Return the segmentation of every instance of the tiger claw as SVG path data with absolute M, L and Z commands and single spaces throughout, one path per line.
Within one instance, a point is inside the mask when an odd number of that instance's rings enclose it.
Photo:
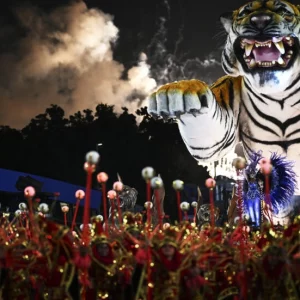
M 197 115 L 199 112 L 199 110 L 195 109 L 191 109 L 190 112 L 194 117 L 197 117 Z
M 161 112 L 161 114 L 160 114 L 162 117 L 165 123 L 166 122 L 167 122 L 169 118 L 169 114 L 165 112 Z
M 183 125 L 185 125 L 185 124 L 181 118 L 181 116 L 180 116 L 177 118 L 179 122 Z
M 179 119 L 180 119 L 180 118 L 182 114 L 183 113 L 178 111 L 174 113 L 175 117 Z

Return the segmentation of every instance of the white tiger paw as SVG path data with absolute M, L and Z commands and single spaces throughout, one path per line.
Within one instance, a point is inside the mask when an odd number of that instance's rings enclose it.
M 198 80 L 183 80 L 181 81 L 175 82 L 164 85 L 149 97 L 148 102 L 148 111 L 152 116 L 157 117 L 170 118 L 179 117 L 184 114 L 191 114 L 195 116 L 206 113 L 212 109 L 214 97 L 207 84 Z

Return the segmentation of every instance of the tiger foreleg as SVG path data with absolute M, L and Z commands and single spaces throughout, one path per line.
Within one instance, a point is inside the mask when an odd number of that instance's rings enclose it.
M 227 153 L 234 147 L 236 139 L 236 122 L 232 108 L 222 106 L 217 100 L 207 84 L 198 80 L 185 80 L 164 85 L 149 97 L 149 101 L 148 110 L 151 115 L 170 118 L 176 118 L 178 121 L 179 130 L 183 140 L 189 151 L 196 160 L 203 161 L 216 160 Z

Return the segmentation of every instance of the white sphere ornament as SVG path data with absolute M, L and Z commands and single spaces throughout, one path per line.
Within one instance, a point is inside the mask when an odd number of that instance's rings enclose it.
M 175 190 L 178 191 L 183 190 L 184 188 L 184 182 L 181 180 L 174 180 L 172 185 Z
M 153 205 L 153 203 L 149 201 L 146 201 L 144 205 L 145 208 L 148 209 L 152 209 Z
M 118 192 L 121 192 L 123 189 L 123 183 L 119 181 L 115 182 L 113 185 L 113 189 Z
M 108 178 L 108 177 L 107 173 L 103 172 L 100 172 L 97 176 L 97 180 L 99 183 L 103 183 L 107 182 Z
M 27 209 L 27 207 L 26 203 L 23 202 L 19 204 L 19 209 L 23 211 Z
M 240 220 L 240 216 L 239 218 L 238 216 L 234 218 L 234 224 L 237 224 Z
M 65 205 L 61 207 L 62 212 L 64 213 L 68 213 L 69 211 L 69 207 L 66 205 Z
M 142 176 L 145 180 L 149 180 L 153 178 L 155 176 L 155 172 L 153 168 L 151 167 L 145 167 L 142 171 Z
M 98 163 L 100 158 L 100 156 L 98 152 L 94 151 L 91 151 L 87 153 L 85 158 L 87 163 L 92 164 L 90 165 L 94 165 Z
M 97 221 L 102 222 L 104 219 L 102 215 L 97 215 L 95 218 Z
M 107 197 L 111 200 L 116 199 L 117 195 L 116 191 L 112 190 L 110 190 L 109 192 L 108 190 Z
M 27 197 L 31 198 L 35 196 L 35 189 L 31 186 L 29 186 L 24 189 L 24 193 L 25 197 Z
M 21 215 L 22 211 L 20 209 L 15 211 L 15 216 L 17 217 Z
M 193 201 L 191 204 L 191 205 L 193 208 L 197 208 L 198 204 L 196 201 Z
M 163 187 L 163 182 L 161 178 L 159 177 L 153 177 L 151 180 L 151 187 L 154 189 L 158 189 L 162 187 Z
M 49 212 L 49 208 L 48 204 L 44 203 L 41 203 L 38 208 L 39 211 L 45 214 L 45 213 Z
M 180 205 L 180 209 L 184 211 L 185 211 L 189 210 L 190 206 L 191 205 L 187 202 L 182 202 Z
M 82 200 L 85 196 L 85 192 L 82 190 L 77 190 L 75 193 L 76 200 L 77 199 Z
M 84 225 L 85 224 L 81 224 L 80 226 L 80 230 L 83 231 Z M 87 224 L 90 230 L 92 227 L 92 225 L 91 224 Z
M 170 223 L 164 223 L 163 226 L 164 231 L 165 230 L 169 228 L 170 228 Z
M 212 178 L 208 178 L 205 182 L 206 187 L 211 189 L 215 187 L 216 185 L 216 181 Z
M 91 164 L 87 162 L 85 162 L 83 168 L 86 172 L 95 172 L 96 166 L 95 164 Z

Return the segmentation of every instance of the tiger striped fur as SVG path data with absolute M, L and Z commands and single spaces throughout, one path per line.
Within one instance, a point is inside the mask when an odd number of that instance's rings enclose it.
M 251 1 L 234 12 L 222 15 L 221 20 L 228 35 L 222 56 L 222 62 L 223 68 L 227 75 L 219 79 L 211 87 L 199 80 L 185 80 L 164 85 L 149 97 L 148 108 L 149 113 L 156 116 L 171 118 L 177 118 L 180 132 L 188 150 L 197 161 L 204 162 L 218 160 L 233 149 L 240 140 L 243 144 L 246 156 L 252 151 L 262 150 L 265 157 L 274 152 L 286 155 L 288 159 L 295 162 L 295 170 L 298 175 L 298 188 L 300 184 L 300 61 L 299 42 L 300 18 L 299 7 L 286 1 L 272 0 L 268 1 Z

